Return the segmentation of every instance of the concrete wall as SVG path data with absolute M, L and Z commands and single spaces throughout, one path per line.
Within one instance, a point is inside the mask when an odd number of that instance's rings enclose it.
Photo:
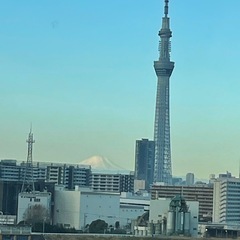
M 120 194 L 116 193 L 90 192 L 83 192 L 85 191 L 81 192 L 80 213 L 80 218 L 81 220 L 80 225 L 80 229 L 87 225 L 85 224 L 89 224 L 93 221 L 99 219 L 104 220 L 108 225 L 112 225 L 114 226 L 116 221 L 120 221 L 119 217 L 120 201 Z

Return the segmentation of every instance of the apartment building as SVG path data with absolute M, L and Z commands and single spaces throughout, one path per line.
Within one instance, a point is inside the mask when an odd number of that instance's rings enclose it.
M 70 190 L 75 188 L 75 186 L 84 187 L 89 187 L 97 191 L 124 192 L 134 192 L 134 172 L 130 171 L 119 171 L 97 170 L 93 170 L 90 165 L 73 164 L 55 163 L 48 163 L 38 162 L 33 164 L 33 178 L 35 182 L 42 181 L 47 183 L 58 184 L 64 185 L 64 187 Z M 0 181 L 7 181 L 22 182 L 24 178 L 24 174 L 26 165 L 26 162 L 19 163 L 15 160 L 0 160 Z

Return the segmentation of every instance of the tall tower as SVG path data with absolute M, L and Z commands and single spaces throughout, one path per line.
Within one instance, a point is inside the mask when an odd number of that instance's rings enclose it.
M 26 141 L 28 144 L 28 150 L 27 161 L 25 167 L 24 178 L 22 187 L 21 192 L 35 192 L 34 182 L 33 177 L 33 170 L 32 157 L 33 143 L 35 143 L 35 141 L 33 138 L 32 128 L 31 130 L 30 128 L 30 134 L 29 132 L 28 138 Z
M 165 0 L 164 15 L 162 19 L 162 27 L 159 32 L 160 40 L 159 48 L 160 56 L 158 61 L 154 61 L 154 67 L 156 74 L 158 78 L 157 89 L 156 103 L 154 132 L 155 150 L 154 173 L 154 182 L 163 182 L 167 184 L 171 184 L 172 180 L 171 152 L 170 139 L 170 125 L 169 102 L 169 82 L 174 66 L 174 62 L 170 62 L 170 54 L 171 44 L 170 40 L 172 33 L 169 27 L 170 20 L 168 16 L 168 4 L 169 0 Z

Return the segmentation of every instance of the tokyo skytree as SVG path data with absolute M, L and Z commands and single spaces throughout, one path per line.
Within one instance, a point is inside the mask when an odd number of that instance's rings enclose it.
M 164 12 L 164 16 L 162 19 L 162 27 L 158 34 L 160 38 L 159 50 L 160 54 L 158 61 L 154 61 L 154 68 L 158 79 L 157 84 L 156 106 L 155 113 L 154 135 L 155 147 L 154 176 L 154 182 L 163 182 L 166 184 L 172 184 L 172 173 L 171 156 L 170 133 L 170 125 L 169 102 L 169 82 L 174 66 L 174 62 L 170 61 L 170 57 L 171 45 L 170 39 L 172 35 L 170 28 L 170 20 L 168 16 L 168 6 L 169 0 L 165 0 Z

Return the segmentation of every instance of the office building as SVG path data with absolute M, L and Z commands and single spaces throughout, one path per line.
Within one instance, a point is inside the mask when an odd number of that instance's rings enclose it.
M 154 155 L 155 147 L 154 141 L 152 141 L 147 139 L 143 139 L 141 140 L 137 140 L 136 142 L 135 155 L 135 179 L 138 180 L 144 180 L 146 188 L 149 189 L 150 184 L 154 183 L 153 182 L 154 159 Z
M 236 224 L 240 224 L 240 180 L 239 178 L 235 178 L 230 175 L 224 175 L 226 176 L 221 175 L 218 179 L 215 180 L 213 184 L 214 188 L 213 203 L 213 222 L 217 223 Z

